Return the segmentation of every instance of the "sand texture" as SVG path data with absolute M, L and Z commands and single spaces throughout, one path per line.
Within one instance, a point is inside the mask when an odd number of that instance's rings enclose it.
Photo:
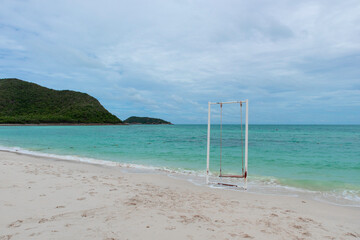
M 50 159 L 5 152 L 0 152 L 0 239 L 147 239 L 360 239 L 360 208 L 343 207 L 292 197 L 252 194 L 241 191 L 232 191 L 196 186 L 184 180 L 173 179 L 164 174 L 126 173 L 118 167 L 110 167 Z

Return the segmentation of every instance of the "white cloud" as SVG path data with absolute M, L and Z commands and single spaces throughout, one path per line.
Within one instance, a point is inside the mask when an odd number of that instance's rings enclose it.
M 123 116 L 129 113 L 145 111 L 149 114 L 170 117 L 172 122 L 204 122 L 207 101 L 214 101 L 244 98 L 252 99 L 254 115 L 253 122 L 294 122 L 297 116 L 291 115 L 279 120 L 275 113 L 264 110 L 270 102 L 284 117 L 292 106 L 298 106 L 299 116 L 312 115 L 314 110 L 307 108 L 307 100 L 319 111 L 336 101 L 346 106 L 358 107 L 359 95 L 355 94 L 359 90 L 360 62 L 360 2 L 354 1 L 234 1 L 105 1 L 101 3 L 95 1 L 11 1 L 2 1 L 0 12 L 0 55 L 0 71 L 9 75 L 37 82 L 50 87 L 75 89 L 87 92 L 99 98 L 105 106 Z M 344 116 L 339 122 L 346 122 L 354 116 Z M 121 101 L 116 101 L 121 95 Z

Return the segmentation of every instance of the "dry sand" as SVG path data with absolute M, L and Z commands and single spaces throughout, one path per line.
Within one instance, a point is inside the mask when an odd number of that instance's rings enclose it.
M 360 239 L 360 208 L 343 207 L 292 197 L 253 194 L 242 191 L 230 191 L 194 185 L 186 181 L 174 179 L 162 174 L 125 173 L 118 167 L 110 167 L 50 159 L 5 152 L 0 152 L 0 239 L 150 239 L 316 239 Z

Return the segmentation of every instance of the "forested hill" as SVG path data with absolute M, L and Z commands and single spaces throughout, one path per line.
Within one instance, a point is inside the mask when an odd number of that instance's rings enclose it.
M 125 120 L 124 123 L 131 124 L 173 124 L 171 123 L 161 119 L 155 118 L 144 117 L 140 117 L 132 116 Z
M 122 124 L 121 120 L 106 110 L 97 99 L 85 93 L 78 92 L 67 90 L 60 91 L 51 89 L 32 83 L 16 79 L 0 79 L 0 123 L 38 124 L 39 123 L 52 123 L 56 124 L 60 123 L 99 124 Z

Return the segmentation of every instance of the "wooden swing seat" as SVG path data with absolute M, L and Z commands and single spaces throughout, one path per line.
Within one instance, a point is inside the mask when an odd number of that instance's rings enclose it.
M 232 178 L 244 178 L 245 176 L 245 174 L 239 175 L 224 175 L 220 174 L 219 177 Z
M 238 187 L 238 185 L 232 184 L 222 183 L 218 183 L 218 185 L 220 185 L 232 187 Z

